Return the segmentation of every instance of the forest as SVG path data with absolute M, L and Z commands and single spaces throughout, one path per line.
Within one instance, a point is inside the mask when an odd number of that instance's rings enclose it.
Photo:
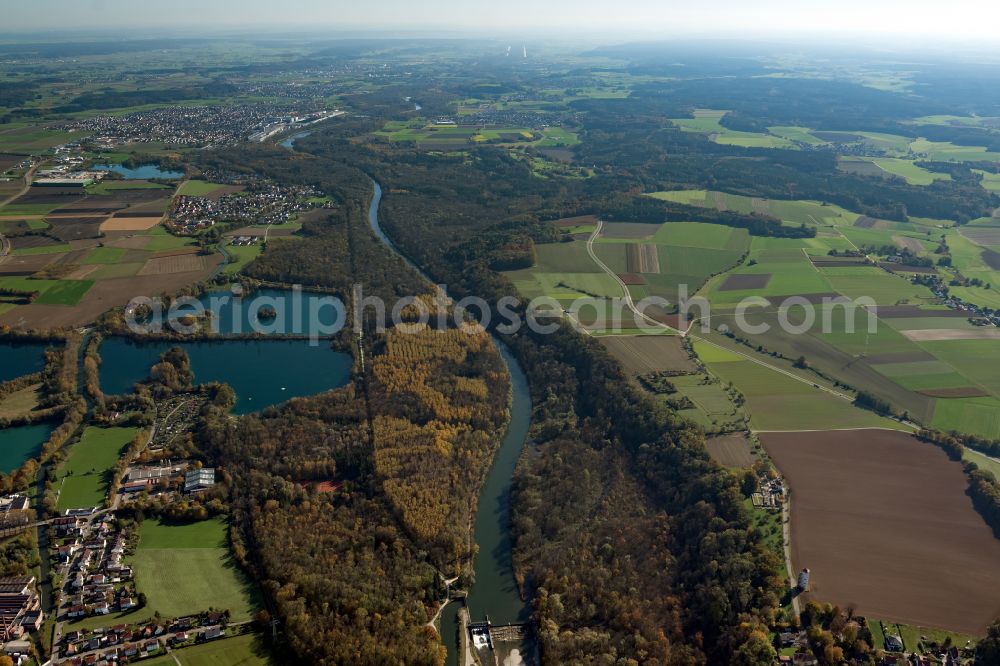
M 777 562 L 750 527 L 737 478 L 710 461 L 697 430 L 643 399 L 599 345 L 581 339 L 577 333 L 565 328 L 552 336 L 521 335 L 507 340 L 527 370 L 535 402 L 532 453 L 519 468 L 512 501 L 517 576 L 534 600 L 544 664 L 558 664 L 593 658 L 634 659 L 650 664 L 708 660 L 726 662 L 755 640 L 754 630 L 771 620 L 778 607 Z M 345 127 L 302 140 L 301 149 L 321 160 L 352 164 L 377 175 L 383 186 L 383 223 L 394 239 L 457 297 L 472 294 L 488 299 L 515 294 L 512 286 L 491 268 L 509 245 L 514 228 L 531 238 L 541 219 L 553 219 L 562 212 L 587 210 L 581 191 L 542 191 L 519 163 L 489 149 L 474 151 L 474 169 L 465 160 L 344 140 L 356 128 Z M 611 196 L 611 183 L 605 195 L 600 186 L 587 188 L 591 196 Z

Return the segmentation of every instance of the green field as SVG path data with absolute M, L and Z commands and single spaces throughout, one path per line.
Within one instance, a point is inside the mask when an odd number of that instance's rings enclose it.
M 85 188 L 88 194 L 97 195 L 109 195 L 121 190 L 150 189 L 173 189 L 166 185 L 140 180 L 105 180 Z
M 671 124 L 683 131 L 707 134 L 715 143 L 751 148 L 795 148 L 795 143 L 790 138 L 786 138 L 780 134 L 771 134 L 737 131 L 725 127 L 719 123 L 728 112 L 708 109 L 698 109 L 693 112 L 694 118 L 684 118 L 670 119 Z
M 974 462 L 980 468 L 991 472 L 995 475 L 997 479 L 1000 479 L 1000 462 L 983 454 L 966 447 L 963 454 L 963 460 Z
M 929 185 L 937 180 L 951 180 L 950 174 L 932 172 L 918 166 L 911 160 L 896 158 L 866 158 L 851 158 L 854 160 L 871 162 L 888 175 L 903 178 L 908 184 L 922 186 Z
M 214 183 L 202 180 L 188 180 L 182 184 L 178 190 L 177 194 L 185 196 L 205 196 L 226 186 L 224 184 Z
M 227 525 L 222 517 L 201 522 L 182 524 L 165 523 L 158 520 L 147 520 L 142 523 L 138 548 L 133 559 L 137 589 L 148 597 L 146 609 L 151 613 L 157 611 L 164 617 L 175 617 L 212 609 L 229 610 L 231 622 L 249 620 L 259 605 L 257 594 L 248 580 L 232 559 L 228 546 Z
M 99 247 L 91 251 L 84 259 L 81 263 L 86 265 L 99 264 L 118 264 L 127 251 L 121 248 Z
M 72 306 L 77 304 L 80 300 L 93 285 L 94 280 L 60 280 L 51 288 L 46 290 L 35 302 L 39 304 L 60 305 L 67 305 Z
M 696 341 L 695 350 L 711 372 L 725 382 L 731 383 L 745 396 L 751 417 L 751 426 L 756 430 L 841 429 L 845 428 L 878 427 L 900 428 L 899 424 L 855 407 L 848 402 L 754 362 Z
M 73 248 L 69 243 L 16 249 L 11 253 L 14 256 L 27 256 L 53 254 L 62 254 L 71 252 Z
M 117 462 L 123 449 L 131 442 L 138 432 L 138 428 L 102 428 L 90 426 L 85 429 L 80 441 L 72 446 L 66 459 L 59 468 L 57 474 L 60 480 L 57 486 L 60 490 L 57 508 L 61 511 L 72 508 L 81 508 L 100 505 L 105 499 L 112 469 Z
M 224 254 L 228 256 L 230 261 L 222 271 L 228 275 L 236 274 L 248 264 L 262 254 L 263 250 L 263 246 L 259 244 L 248 246 L 237 246 L 227 245 L 223 246 Z
M 145 666 L 217 666 L 268 666 L 276 663 L 260 636 L 252 634 L 245 635 L 214 641 L 174 650 L 169 654 L 142 661 Z
M 142 235 L 151 237 L 145 248 L 148 251 L 156 252 L 175 249 L 188 246 L 195 243 L 194 239 L 171 235 L 162 225 L 157 225 Z

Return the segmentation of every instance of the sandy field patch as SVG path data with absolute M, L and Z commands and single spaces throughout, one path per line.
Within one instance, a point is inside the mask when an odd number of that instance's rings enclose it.
M 971 329 L 927 329 L 905 330 L 899 331 L 911 341 L 944 341 L 1000 339 L 1000 329 L 993 327 L 980 327 Z
M 856 609 L 859 614 L 905 623 L 979 635 L 1000 613 L 1000 545 L 965 493 L 967 482 L 960 463 L 949 460 L 943 451 L 902 432 L 876 430 L 761 434 L 761 441 L 790 485 L 792 557 L 795 570 L 808 566 L 812 572 L 808 597 Z
M 160 223 L 162 216 L 151 217 L 139 217 L 111 218 L 101 224 L 100 230 L 103 232 L 112 231 L 144 231 L 150 229 Z
M 893 242 L 899 247 L 910 251 L 915 254 L 919 254 L 925 251 L 920 241 L 914 238 L 898 235 L 894 235 L 892 238 Z

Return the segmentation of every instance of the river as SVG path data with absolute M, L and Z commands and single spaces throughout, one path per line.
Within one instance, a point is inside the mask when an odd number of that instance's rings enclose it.
M 516 464 L 527 438 L 530 422 L 532 405 L 527 378 L 518 361 L 502 342 L 493 337 L 511 377 L 512 392 L 511 417 L 506 433 L 496 454 L 480 493 L 474 526 L 474 538 L 480 549 L 474 563 L 475 579 L 466 602 L 472 621 L 481 621 L 487 617 L 495 624 L 522 622 L 528 620 L 529 606 L 522 600 L 513 572 L 509 506 L 511 484 Z M 429 282 L 434 282 L 400 250 L 381 228 L 378 215 L 382 194 L 379 184 L 373 181 L 374 191 L 368 214 L 370 227 L 380 240 Z M 441 619 L 442 637 L 448 648 L 448 666 L 459 664 L 455 640 L 458 630 L 457 614 L 460 604 L 452 603 L 443 610 Z

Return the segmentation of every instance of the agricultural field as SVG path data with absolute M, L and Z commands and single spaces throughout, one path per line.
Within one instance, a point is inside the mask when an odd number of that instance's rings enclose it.
M 221 189 L 230 187 L 224 184 L 214 183 L 202 180 L 192 180 L 184 181 L 178 189 L 177 194 L 184 196 L 207 196 L 212 194 Z
M 31 192 L 40 206 L 51 210 L 48 214 L 29 219 L 8 219 L 3 221 L 5 235 L 9 235 L 14 252 L 0 262 L 0 287 L 38 294 L 32 302 L 24 304 L 5 302 L 0 310 L 0 324 L 29 328 L 85 325 L 113 306 L 123 305 L 136 296 L 152 296 L 176 290 L 210 276 L 222 261 L 222 254 L 198 255 L 194 240 L 170 235 L 160 224 L 167 189 L 145 187 L 118 189 L 119 181 L 105 181 L 111 189 L 106 194 Z M 48 235 L 25 235 L 41 229 Z M 0 214 L 5 214 L 9 208 L 0 209 Z
M 57 471 L 59 495 L 57 507 L 61 512 L 66 509 L 98 506 L 104 501 L 113 468 L 117 462 L 123 450 L 140 431 L 136 428 L 104 428 L 89 426 L 84 431 L 80 440 L 69 449 L 69 454 Z
M 745 398 L 750 417 L 750 428 L 759 431 L 771 431 L 870 427 L 901 428 L 899 424 L 862 409 L 821 389 L 783 374 L 743 356 L 710 345 L 706 342 L 696 340 L 694 348 L 712 375 L 733 386 Z
M 700 368 L 691 359 L 688 351 L 684 348 L 682 339 L 677 336 L 654 336 L 608 336 L 600 338 L 600 341 L 614 358 L 619 361 L 627 373 L 633 376 L 637 376 L 653 372 L 672 371 L 697 372 Z
M 1000 603 L 993 592 L 1000 584 L 1000 574 L 994 564 L 1000 555 L 1000 545 L 965 494 L 966 480 L 960 464 L 948 460 L 943 451 L 903 433 L 880 430 L 768 433 L 761 435 L 762 444 L 790 486 L 792 557 L 794 568 L 811 568 L 809 596 L 844 607 L 853 606 L 859 614 L 890 621 L 980 635 L 1000 611 Z
M 164 617 L 175 617 L 210 609 L 229 610 L 232 623 L 250 620 L 258 605 L 257 593 L 233 560 L 228 547 L 228 527 L 222 517 L 194 523 L 180 524 L 165 523 L 159 520 L 147 520 L 142 523 L 138 548 L 132 561 L 138 591 L 146 594 L 148 613 L 158 612 Z
M 738 432 L 706 438 L 705 445 L 711 457 L 719 464 L 729 468 L 750 469 L 758 459 L 754 455 L 752 445 L 745 432 Z
M 751 148 L 795 148 L 794 140 L 786 137 L 790 128 L 785 128 L 784 136 L 779 133 L 770 134 L 738 131 L 732 130 L 721 125 L 720 120 L 729 112 L 709 109 L 696 109 L 693 113 L 693 118 L 685 118 L 669 119 L 672 124 L 683 131 L 706 134 L 716 143 Z
M 855 158 L 841 159 L 841 167 L 845 170 L 853 170 L 857 167 L 857 172 L 866 174 L 879 175 L 879 171 L 886 176 L 902 178 L 911 185 L 927 186 L 937 180 L 952 180 L 949 174 L 931 172 L 915 164 L 914 160 L 895 158 L 871 158 L 867 157 Z M 860 163 L 867 163 L 875 166 L 877 170 L 866 170 Z
M 599 258 L 620 276 L 637 275 L 639 279 L 627 280 L 632 297 L 637 301 L 648 296 L 658 296 L 674 303 L 679 301 L 679 290 L 683 287 L 692 295 L 711 276 L 725 271 L 739 262 L 749 248 L 750 238 L 745 230 L 704 223 L 677 222 L 660 225 L 616 223 L 606 223 L 600 237 L 595 240 L 595 250 Z
M 755 346 L 781 354 L 787 359 L 805 358 L 810 366 L 847 384 L 874 392 L 923 424 L 948 430 L 955 429 L 990 437 L 1000 437 L 1000 386 L 981 374 L 974 360 L 994 357 L 996 329 L 972 326 L 967 314 L 944 307 L 928 288 L 912 281 L 904 268 L 889 263 L 879 267 L 864 258 L 826 256 L 832 251 L 840 252 L 860 246 L 906 248 L 932 260 L 937 237 L 945 235 L 955 264 L 965 276 L 1000 285 L 1000 270 L 990 267 L 988 253 L 1000 240 L 998 230 L 988 224 L 932 230 L 930 221 L 905 224 L 865 218 L 835 206 L 825 206 L 818 202 L 761 200 L 716 192 L 698 190 L 655 193 L 651 196 L 691 205 L 770 214 L 788 223 L 815 225 L 818 236 L 802 240 L 753 237 L 744 263 L 711 278 L 698 294 L 712 302 L 712 327 L 725 325 Z M 952 287 L 952 294 L 976 302 L 983 301 L 969 295 L 984 294 L 1000 303 L 1000 290 L 971 287 Z M 747 397 L 755 428 L 776 427 L 753 406 L 761 400 L 759 385 Z M 753 325 L 767 324 L 768 330 L 760 334 L 739 324 L 735 317 L 736 306 L 748 303 L 746 321 Z M 814 304 L 814 321 L 809 324 L 802 306 L 790 305 L 789 296 Z M 846 299 L 877 306 L 848 308 L 833 299 Z M 741 388 L 741 371 L 726 379 Z M 783 330 L 782 321 L 801 328 L 794 331 Z M 742 377 L 743 384 L 753 385 L 753 377 Z M 742 368 L 738 365 L 726 368 L 732 373 Z

